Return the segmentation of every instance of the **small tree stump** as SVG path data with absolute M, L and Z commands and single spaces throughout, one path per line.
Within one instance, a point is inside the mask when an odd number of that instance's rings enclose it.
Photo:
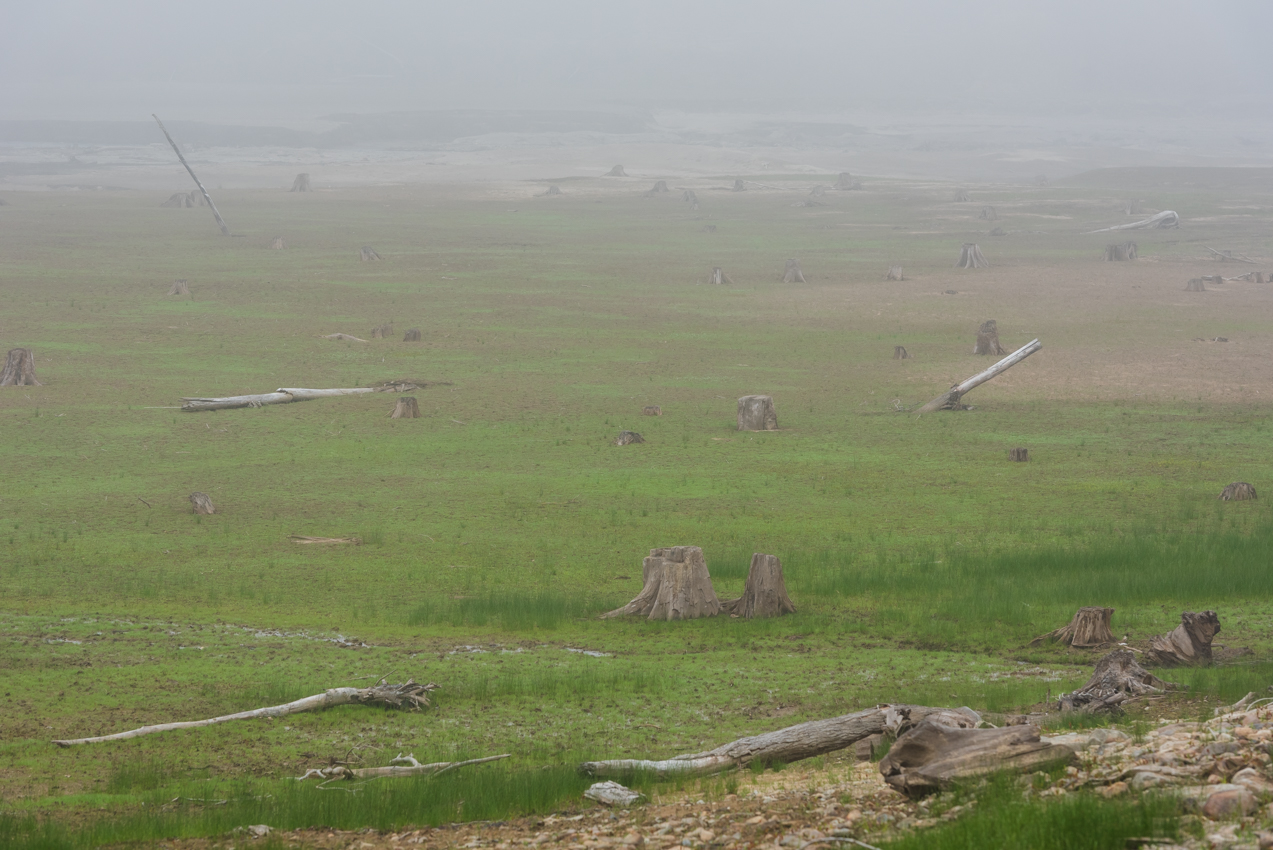
M 3 369 L 0 373 L 0 386 L 42 386 L 41 382 L 36 378 L 33 350 L 28 348 L 15 348 L 8 351 Z
M 602 176 L 613 177 L 626 177 L 628 176 L 625 171 L 623 166 L 621 164 L 617 164 L 608 172 Z
M 1234 500 L 1253 500 L 1257 499 L 1255 488 L 1251 484 L 1244 482 L 1235 482 L 1226 486 L 1218 498 L 1225 501 Z
M 312 192 L 310 180 L 310 175 L 307 173 L 298 173 L 294 179 L 290 192 Z
M 891 281 L 901 281 L 905 280 L 903 273 L 903 266 L 891 266 L 886 276 L 886 280 Z
M 955 193 L 954 202 L 960 203 L 969 202 L 970 198 L 967 192 L 961 189 Z
M 1029 458 L 1029 453 L 1027 448 L 1021 447 L 1015 447 L 1010 449 L 1009 454 L 1009 460 L 1013 462 L 1028 462 Z
M 989 221 L 993 221 L 997 220 L 997 214 L 995 208 L 992 206 L 987 205 L 982 208 L 979 215 L 979 219 Z
M 189 499 L 193 507 L 194 513 L 201 515 L 211 515 L 215 513 L 215 508 L 210 498 L 206 493 L 200 492 L 195 492 L 190 494 Z
M 550 185 L 546 191 L 539 196 L 543 197 L 554 196 L 559 196 L 563 194 L 559 187 L 555 185 Z
M 663 193 L 669 193 L 670 191 L 666 181 L 664 180 L 659 180 L 654 185 L 647 193 L 647 195 L 653 195 Z
M 1060 711 L 1076 711 L 1093 712 L 1117 709 L 1120 704 L 1130 698 L 1149 694 L 1160 693 L 1173 686 L 1151 674 L 1138 663 L 1132 651 L 1124 649 L 1112 652 L 1097 661 L 1092 676 L 1084 686 L 1059 698 L 1058 704 Z
M 683 191 L 681 201 L 691 204 L 691 210 L 699 210 L 699 202 L 696 194 L 693 190 L 687 189 Z
M 1218 615 L 1213 611 L 1182 612 L 1181 623 L 1169 633 L 1151 638 L 1150 649 L 1146 654 L 1146 661 L 1161 666 L 1193 666 L 1210 664 L 1212 660 L 1212 650 L 1211 645 L 1214 635 L 1221 631 Z
M 192 196 L 194 193 L 186 192 L 176 192 L 167 200 L 159 206 L 169 208 L 190 208 L 196 205 Z
M 644 439 L 639 433 L 631 431 L 625 430 L 620 432 L 615 441 L 615 446 L 624 446 L 632 444 L 645 443 Z
M 650 406 L 645 406 L 643 409 L 642 414 L 648 416 L 663 416 L 661 406 L 655 405 Z
M 1204 279 L 1200 278 L 1189 279 L 1184 291 L 1191 292 L 1207 292 Z
M 709 283 L 713 285 L 722 285 L 726 284 L 733 285 L 733 281 L 728 275 L 724 273 L 721 267 L 713 267 L 711 274 L 709 278 Z
M 903 346 L 899 345 L 895 345 L 894 350 L 893 359 L 898 360 L 911 359 L 911 356 Z
M 395 419 L 400 419 L 405 418 L 409 419 L 420 418 L 420 415 L 417 400 L 414 396 L 405 396 L 397 399 L 395 406 L 390 414 L 390 418 Z
M 1105 253 L 1105 261 L 1128 261 L 1137 259 L 1137 246 L 1135 242 L 1131 241 L 1107 246 Z
M 643 588 L 640 594 L 624 607 L 602 614 L 602 618 L 625 616 L 642 616 L 652 620 L 678 620 L 714 616 L 720 613 L 721 606 L 713 588 L 701 548 L 695 545 L 652 549 L 643 562 Z
M 745 586 L 743 596 L 737 599 L 721 602 L 722 611 L 733 616 L 749 619 L 759 617 L 771 617 L 794 613 L 796 609 L 787 594 L 781 563 L 778 557 L 754 552 Z
M 280 236 L 275 236 L 269 247 L 274 250 L 283 250 L 285 246 L 283 238 Z
M 732 189 L 732 191 L 736 192 L 740 192 L 745 191 L 746 188 L 744 182 L 741 178 L 737 178 L 734 182 Z
M 737 430 L 742 431 L 763 431 L 778 430 L 778 426 L 775 409 L 772 397 L 767 395 L 747 395 L 739 398 L 737 404 Z
M 982 323 L 978 330 L 976 343 L 973 354 L 978 355 L 991 355 L 1002 356 L 1008 353 L 1002 346 L 999 340 L 997 332 L 997 321 L 990 319 Z
M 841 172 L 838 176 L 837 182 L 833 185 L 835 189 L 843 191 L 851 190 L 859 188 L 860 184 L 853 180 L 849 172 Z
M 791 283 L 795 282 L 806 283 L 802 273 L 797 259 L 791 258 L 786 261 L 785 269 L 782 281 L 784 283 Z
M 191 296 L 187 279 L 176 279 L 167 294 L 170 296 Z
M 1031 646 L 1046 642 L 1055 642 L 1078 648 L 1087 648 L 1111 644 L 1116 640 L 1111 628 L 1111 621 L 1115 608 L 1096 607 L 1081 607 L 1066 626 L 1038 637 L 1031 641 Z
M 371 246 L 362 246 L 360 249 L 359 256 L 360 262 L 380 261 L 383 258 Z
M 372 339 L 381 338 L 389 338 L 393 336 L 393 322 L 382 324 L 373 328 L 370 335 Z
M 403 342 L 418 342 L 422 340 L 422 334 L 420 328 L 411 328 L 406 331 L 403 338 Z
M 972 269 L 989 267 L 989 262 L 985 259 L 976 243 L 964 243 L 961 248 L 961 254 L 959 259 L 956 264 L 956 268 L 965 268 Z

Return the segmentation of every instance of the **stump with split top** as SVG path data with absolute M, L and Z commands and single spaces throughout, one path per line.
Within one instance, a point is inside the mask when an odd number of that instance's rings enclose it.
M 193 507 L 194 513 L 201 515 L 210 515 L 214 514 L 216 510 L 210 498 L 206 493 L 200 492 L 195 492 L 190 494 L 189 499 Z
M 792 613 L 796 610 L 787 593 L 780 559 L 772 555 L 754 552 L 743 594 L 740 598 L 721 602 L 721 611 L 740 618 L 774 617 Z
M 1244 482 L 1235 482 L 1226 486 L 1218 498 L 1225 501 L 1236 500 L 1253 500 L 1257 499 L 1255 488 L 1251 484 Z
M 778 430 L 778 426 L 775 409 L 772 397 L 767 395 L 750 395 L 738 398 L 737 407 L 737 430 L 742 431 L 763 431 Z
M 17 348 L 9 350 L 3 369 L 0 373 L 0 386 L 42 386 L 41 382 L 36 378 L 33 350 L 28 348 Z
M 417 400 L 414 396 L 404 396 L 397 400 L 394 408 L 390 414 L 390 418 L 395 419 L 412 419 L 421 417 L 420 416 Z
M 679 546 L 653 549 L 643 563 L 643 588 L 639 595 L 623 607 L 603 614 L 602 618 L 625 616 L 640 616 L 652 620 L 679 620 L 715 616 L 721 612 L 721 604 L 714 591 L 701 548 L 696 546 Z

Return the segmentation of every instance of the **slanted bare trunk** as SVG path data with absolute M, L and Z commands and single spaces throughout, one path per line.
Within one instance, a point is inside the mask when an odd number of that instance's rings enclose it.
M 1148 663 L 1164 666 L 1194 666 L 1210 664 L 1212 660 L 1212 639 L 1221 629 L 1217 613 L 1213 611 L 1182 612 L 1181 623 L 1169 633 L 1151 638 L 1150 649 L 1145 656 Z
M 976 342 L 973 353 L 977 355 L 990 355 L 1001 356 L 1007 353 L 1003 348 L 998 337 L 996 320 L 990 319 L 983 322 L 978 329 Z
M 285 246 L 284 240 L 280 235 L 273 238 L 269 247 L 274 250 L 283 250 Z
M 1078 648 L 1088 648 L 1111 644 L 1116 640 L 1111 628 L 1111 620 L 1115 609 L 1097 606 L 1088 606 L 1079 608 L 1068 625 L 1031 640 L 1031 646 L 1048 641 Z
M 743 594 L 740 598 L 721 602 L 722 611 L 736 617 L 749 619 L 759 617 L 771 617 L 794 613 L 796 609 L 787 594 L 781 563 L 778 557 L 754 552 Z
M 189 499 L 196 514 L 203 515 L 211 515 L 215 514 L 216 510 L 209 496 L 205 493 L 196 491 L 190 494 Z
M 894 360 L 898 360 L 911 359 L 911 355 L 907 351 L 904 346 L 899 345 L 895 345 L 893 357 Z
M 628 176 L 625 171 L 623 166 L 621 164 L 617 164 L 608 172 L 602 176 L 613 177 L 626 177 Z
M 993 221 L 997 220 L 997 213 L 994 207 L 987 205 L 982 208 L 979 215 L 979 219 L 989 221 Z
M 964 243 L 961 248 L 961 255 L 955 266 L 958 268 L 967 268 L 972 269 L 989 267 L 989 264 L 976 243 Z
M 180 162 L 192 178 L 200 192 L 201 196 L 213 213 L 216 221 L 223 235 L 227 237 L 231 236 L 228 226 L 222 218 L 206 189 L 185 159 L 179 148 L 158 117 L 152 112 L 152 116 L 160 127 L 170 145 L 178 157 Z
M 960 399 L 970 390 L 990 380 L 1023 360 L 1042 348 L 1041 343 L 1035 339 L 987 369 L 967 379 L 931 401 L 918 410 L 920 414 L 944 409 L 953 410 L 965 409 Z
M 791 283 L 795 282 L 804 283 L 806 282 L 800 269 L 798 259 L 792 258 L 786 261 L 785 269 L 782 281 L 784 283 Z
M 721 267 L 713 267 L 711 274 L 709 278 L 709 283 L 713 285 L 722 285 L 726 284 L 733 285 L 732 279 L 723 271 Z
M 642 414 L 648 416 L 663 416 L 661 406 L 655 405 L 643 407 Z
M 1135 697 L 1160 693 L 1175 686 L 1147 672 L 1137 661 L 1131 650 L 1122 649 L 1110 653 L 1097 661 L 1092 676 L 1084 686 L 1059 698 L 1058 704 L 1061 711 L 1076 711 L 1093 712 L 1116 709 L 1124 702 Z
M 173 283 L 168 293 L 169 296 L 191 296 L 187 279 L 176 279 Z
M 310 192 L 312 191 L 309 173 L 298 173 L 294 179 L 290 192 Z
M 643 563 L 643 588 L 639 595 L 623 607 L 603 614 L 602 618 L 625 616 L 640 616 L 652 620 L 679 620 L 714 616 L 720 613 L 721 606 L 713 588 L 701 548 L 696 546 L 679 546 L 653 549 Z
M 634 444 L 645 443 L 644 439 L 639 433 L 627 430 L 623 430 L 619 434 L 615 441 L 615 446 L 624 446 Z
M 891 266 L 886 277 L 886 280 L 893 281 L 902 281 L 905 279 L 903 273 L 903 266 Z
M 375 249 L 369 246 L 361 246 L 359 256 L 360 262 L 380 261 L 382 258 Z
M 1253 500 L 1257 499 L 1255 488 L 1251 484 L 1244 482 L 1235 482 L 1226 486 L 1218 498 L 1225 501 L 1234 500 Z
M 761 431 L 778 430 L 778 426 L 775 409 L 772 397 L 767 395 L 750 395 L 738 398 L 737 409 L 737 428 L 741 431 Z
M 28 348 L 15 348 L 8 351 L 3 369 L 0 373 L 0 386 L 42 386 L 41 382 L 36 377 L 33 350 Z
M 418 342 L 422 340 L 422 333 L 420 328 L 411 328 L 406 331 L 403 338 L 403 342 Z
M 405 396 L 398 399 L 390 415 L 391 419 L 412 419 L 421 417 L 420 416 L 417 400 L 414 396 Z
M 1105 261 L 1128 261 L 1137 259 L 1137 244 L 1131 240 L 1126 242 L 1107 246 L 1105 253 Z

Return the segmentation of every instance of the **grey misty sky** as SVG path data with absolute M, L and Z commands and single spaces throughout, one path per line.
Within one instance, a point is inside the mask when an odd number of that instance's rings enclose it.
M 452 108 L 637 108 L 682 110 L 914 113 L 934 109 L 1008 113 L 1117 113 L 1127 106 L 1186 117 L 1222 105 L 1264 110 L 1273 104 L 1273 77 L 1265 53 L 1273 12 L 1269 0 L 1103 0 L 1017 0 L 856 2 L 741 0 L 654 0 L 642 3 L 571 0 L 440 2 L 295 0 L 201 3 L 143 0 L 7 1 L 0 38 L 0 118 L 145 119 L 153 110 L 175 119 L 292 124 L 330 113 Z

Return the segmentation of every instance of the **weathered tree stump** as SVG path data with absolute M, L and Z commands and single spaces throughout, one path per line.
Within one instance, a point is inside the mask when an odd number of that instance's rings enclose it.
M 178 192 L 171 195 L 169 199 L 163 202 L 160 206 L 166 208 L 190 208 L 196 206 L 191 192 Z
M 954 266 L 958 268 L 963 268 L 972 269 L 989 267 L 989 264 L 976 243 L 964 243 L 961 248 L 960 258 Z
M 187 279 L 176 279 L 167 294 L 170 296 L 191 296 Z
M 901 281 L 905 280 L 903 273 L 903 266 L 891 266 L 886 276 L 886 280 L 891 281 Z
M 1143 214 L 1140 203 L 1137 201 L 1129 201 L 1124 206 L 1125 215 L 1139 215 Z
M 737 178 L 734 182 L 732 189 L 732 191 L 736 192 L 740 192 L 745 191 L 746 187 L 744 182 L 741 178 Z
M 988 235 L 997 237 L 1002 236 L 1006 236 L 1007 232 L 1000 226 L 996 226 L 989 231 Z
M 1143 695 L 1160 693 L 1174 686 L 1148 672 L 1137 661 L 1132 651 L 1124 649 L 1112 652 L 1097 661 L 1092 676 L 1084 686 L 1059 698 L 1058 706 L 1061 711 L 1077 711 L 1092 712 L 1117 709 L 1119 705 L 1129 699 Z
M 1191 292 L 1202 292 L 1206 291 L 1205 279 L 1201 278 L 1195 278 L 1188 281 L 1184 291 Z
M 955 202 L 960 203 L 969 202 L 970 198 L 967 192 L 961 189 L 956 191 L 954 199 Z
M 612 177 L 627 177 L 624 167 L 620 164 L 616 164 L 612 169 L 603 176 Z
M 389 322 L 380 325 L 373 328 L 370 335 L 372 339 L 387 338 L 392 337 L 394 333 L 393 328 L 393 323 Z
M 1234 500 L 1253 500 L 1257 499 L 1255 488 L 1251 484 L 1244 482 L 1235 482 L 1226 486 L 1218 498 L 1225 501 Z
M 797 611 L 787 594 L 781 563 L 778 557 L 754 552 L 743 594 L 740 598 L 721 602 L 721 611 L 740 618 L 775 617 Z
M 0 373 L 0 386 L 41 386 L 42 384 L 36 377 L 33 350 L 28 348 L 15 348 L 8 351 L 3 369 Z
M 895 345 L 894 350 L 893 359 L 898 360 L 911 359 L 911 355 L 907 351 L 904 346 L 899 345 Z
M 886 784 L 913 799 L 949 788 L 956 783 L 996 773 L 1024 773 L 1078 763 L 1076 752 L 1067 746 L 1041 741 L 1038 727 L 1028 725 L 986 729 L 958 728 L 927 719 L 897 739 L 878 766 Z
M 390 418 L 395 419 L 400 419 L 405 418 L 409 419 L 420 418 L 420 415 L 417 400 L 414 396 L 404 396 L 397 399 L 395 406 L 390 414 Z
M 1014 447 L 1009 450 L 1009 460 L 1013 462 L 1028 462 L 1029 458 L 1029 453 L 1027 448 L 1021 447 Z
M 559 187 L 556 185 L 550 185 L 546 191 L 540 195 L 541 197 L 554 196 L 559 196 L 563 194 Z
M 713 588 L 701 548 L 695 545 L 653 549 L 643 563 L 643 588 L 640 594 L 625 606 L 602 615 L 602 619 L 623 616 L 641 616 L 651 620 L 678 620 L 714 616 L 720 613 L 721 606 Z
M 838 176 L 837 182 L 833 185 L 836 190 L 846 191 L 856 189 L 860 187 L 860 183 L 854 180 L 849 172 L 841 172 Z
M 1114 643 L 1116 639 L 1111 629 L 1111 620 L 1115 609 L 1096 606 L 1088 606 L 1079 608 L 1068 625 L 1033 639 L 1030 645 L 1034 646 L 1045 642 L 1054 642 L 1077 648 L 1090 648 Z
M 1211 645 L 1214 635 L 1221 631 L 1218 615 L 1213 611 L 1182 612 L 1181 623 L 1169 633 L 1151 638 L 1149 651 L 1145 655 L 1147 662 L 1161 666 L 1195 666 L 1209 664 L 1212 660 L 1212 650 Z
M 992 355 L 1001 356 L 1008 353 L 1001 345 L 997 332 L 997 320 L 990 319 L 983 322 L 978 330 L 976 342 L 973 354 L 978 355 Z
M 1131 241 L 1107 246 L 1105 253 L 1105 261 L 1128 261 L 1137 259 L 1137 246 L 1135 242 Z
M 671 192 L 665 180 L 658 180 L 647 193 L 647 195 L 652 195 Z
M 651 416 L 663 416 L 661 406 L 655 405 L 643 407 L 642 415 Z
M 800 269 L 798 260 L 794 258 L 790 258 L 786 262 L 784 274 L 782 280 L 783 283 L 791 283 L 795 282 L 804 283 L 806 282 Z
M 200 492 L 195 492 L 190 494 L 189 499 L 193 507 L 194 513 L 201 515 L 211 515 L 215 513 L 215 508 L 210 498 L 206 493 Z
M 778 430 L 778 426 L 775 409 L 772 397 L 767 395 L 749 395 L 738 398 L 737 407 L 737 430 L 742 431 L 761 431 Z
M 644 443 L 645 440 L 639 433 L 627 430 L 623 430 L 619 434 L 615 441 L 615 446 L 624 446 L 632 444 Z
M 269 247 L 274 250 L 283 250 L 285 247 L 284 239 L 280 236 L 275 236 Z
M 371 246 L 362 246 L 360 249 L 359 256 L 360 262 L 380 261 L 383 258 Z
M 312 191 L 309 173 L 298 173 L 294 179 L 290 192 L 310 192 Z
M 406 331 L 403 338 L 403 342 L 418 342 L 422 340 L 422 333 L 420 328 L 411 328 Z
M 709 284 L 714 285 L 734 285 L 732 279 L 723 271 L 721 267 L 713 267 L 709 279 Z
M 987 205 L 982 208 L 978 218 L 982 220 L 993 221 L 997 220 L 997 213 L 994 207 Z

